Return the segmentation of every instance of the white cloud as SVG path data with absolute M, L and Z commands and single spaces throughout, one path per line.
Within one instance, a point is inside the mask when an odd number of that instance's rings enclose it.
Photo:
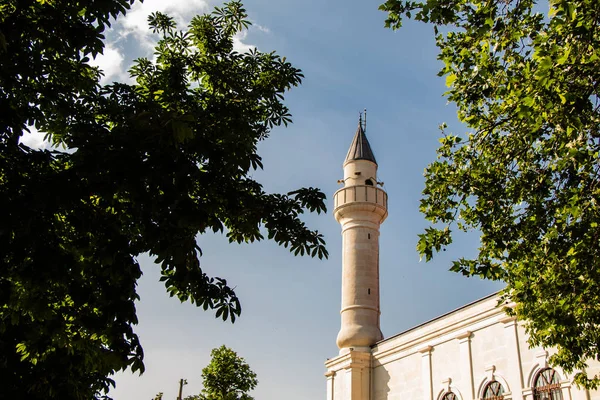
M 235 35 L 233 39 L 234 45 L 234 50 L 241 53 L 247 52 L 252 49 L 257 47 L 256 45 L 250 44 L 243 42 L 246 40 L 249 31 L 259 31 L 266 34 L 270 34 L 271 32 L 269 28 L 254 22 L 252 24 L 249 29 L 250 30 L 245 30 Z
M 108 84 L 114 81 L 133 83 L 133 79 L 129 75 L 127 71 L 134 58 L 140 56 L 147 57 L 154 62 L 157 56 L 153 52 L 159 36 L 152 33 L 148 26 L 147 18 L 153 12 L 162 12 L 172 16 L 175 20 L 179 29 L 186 29 L 193 16 L 210 12 L 209 0 L 146 0 L 142 2 L 136 2 L 125 16 L 118 18 L 116 23 L 110 29 L 110 40 L 105 47 L 104 54 L 98 56 L 89 63 L 98 67 L 105 72 L 100 84 Z M 239 33 L 233 38 L 234 50 L 241 53 L 249 51 L 257 46 L 247 43 L 248 29 Z M 250 28 L 250 32 L 260 32 L 264 34 L 270 34 L 269 28 L 253 22 Z M 137 50 L 130 48 L 128 37 L 134 40 Z
M 91 60 L 89 64 L 100 68 L 105 73 L 100 82 L 102 84 L 107 84 L 113 81 L 121 81 L 126 80 L 128 76 L 123 67 L 124 55 L 116 48 L 109 44 L 104 49 L 103 54 L 98 54 L 95 59 Z
M 141 56 L 151 58 L 158 40 L 158 35 L 152 33 L 149 27 L 147 19 L 152 12 L 162 12 L 167 14 L 174 18 L 178 28 L 182 30 L 187 27 L 193 16 L 209 11 L 209 5 L 207 0 L 146 0 L 143 2 L 136 2 L 124 17 L 118 18 L 114 27 L 117 38 L 116 43 L 124 42 L 129 35 L 133 36 Z M 126 82 L 130 80 L 129 76 L 124 71 L 121 75 L 122 80 Z M 132 60 L 128 59 L 130 65 Z
M 28 126 L 29 132 L 24 132 L 20 139 L 20 143 L 21 143 L 33 149 L 40 150 L 44 149 L 45 150 L 52 150 L 52 145 L 50 141 L 44 140 L 45 133 L 40 132 L 32 126 Z
M 120 33 L 121 37 L 133 34 L 139 42 L 139 47 L 143 48 L 149 51 L 153 50 L 156 43 L 156 37 L 151 32 L 148 26 L 147 18 L 153 12 L 162 12 L 172 16 L 175 20 L 179 29 L 186 29 L 193 16 L 208 12 L 210 11 L 208 0 L 174 0 L 170 1 L 158 0 L 146 0 L 142 3 L 135 3 L 131 10 L 122 18 L 118 20 L 123 29 Z M 247 31 L 242 31 L 234 37 L 234 49 L 239 52 L 246 52 L 256 46 L 243 42 L 247 35 Z M 264 33 L 270 33 L 269 28 L 253 22 L 250 29 L 255 29 Z
M 244 30 L 244 31 L 240 32 L 234 36 L 233 41 L 234 52 L 235 51 L 241 53 L 247 52 L 252 49 L 256 47 L 255 45 L 252 45 L 242 42 L 246 39 L 248 31 Z
M 123 17 L 118 20 L 125 29 L 124 35 L 132 33 L 141 38 L 149 38 L 151 32 L 149 29 L 147 19 L 152 12 L 160 12 L 165 13 L 173 17 L 177 23 L 180 29 L 184 29 L 190 21 L 193 16 L 208 11 L 208 2 L 205 0 L 173 0 L 169 1 L 161 0 L 145 0 L 143 3 L 139 2 L 135 3 L 131 10 Z
M 50 140 L 44 140 L 46 134 L 37 130 L 34 126 L 28 126 L 29 132 L 24 131 L 24 132 L 19 141 L 21 143 L 35 150 L 48 150 L 61 152 L 66 153 L 72 153 L 76 151 L 76 148 L 65 148 L 63 145 L 53 146 Z
M 271 32 L 269 28 L 253 22 L 250 28 L 252 29 L 253 28 L 258 30 L 264 33 L 268 34 L 272 33 Z

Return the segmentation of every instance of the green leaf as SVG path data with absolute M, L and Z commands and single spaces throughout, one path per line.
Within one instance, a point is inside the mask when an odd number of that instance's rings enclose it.
M 447 87 L 452 87 L 453 84 L 457 77 L 455 74 L 447 74 L 445 82 Z
M 387 14 L 386 26 L 399 29 L 403 16 L 417 15 L 417 20 L 433 24 L 439 60 L 444 62 L 438 76 L 446 76 L 447 98 L 457 109 L 458 120 L 466 124 L 465 140 L 458 142 L 442 128 L 438 155 L 425 170 L 425 182 L 420 209 L 431 226 L 418 236 L 417 251 L 427 262 L 453 242 L 450 229 L 456 226 L 461 230 L 479 236 L 479 246 L 473 258 L 457 257 L 449 269 L 460 274 L 507 282 L 503 298 L 516 304 L 510 312 L 526 324 L 530 345 L 557 349 L 549 361 L 569 373 L 584 370 L 586 361 L 600 358 L 596 330 L 588 327 L 600 326 L 600 314 L 595 312 L 600 301 L 600 281 L 593 267 L 600 258 L 598 167 L 600 160 L 598 89 L 600 30 L 596 29 L 597 1 L 551 2 L 549 15 L 539 14 L 539 4 L 532 1 L 505 4 L 431 1 L 423 2 L 388 0 L 381 7 Z M 598 388 L 600 378 L 577 372 L 575 381 L 588 388 Z

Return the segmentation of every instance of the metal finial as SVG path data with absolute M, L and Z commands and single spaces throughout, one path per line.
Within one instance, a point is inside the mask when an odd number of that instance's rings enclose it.
M 362 127 L 362 112 L 359 112 L 359 123 Z
M 364 112 L 364 125 L 363 130 L 366 134 L 367 118 L 367 110 L 365 107 Z

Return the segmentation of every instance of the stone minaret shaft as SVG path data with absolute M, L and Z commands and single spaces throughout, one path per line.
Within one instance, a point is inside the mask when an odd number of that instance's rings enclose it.
M 377 164 L 360 120 L 359 125 L 343 166 L 344 172 L 344 186 L 334 194 L 334 216 L 341 225 L 342 231 L 343 245 L 341 329 L 337 337 L 337 345 L 341 350 L 367 348 L 383 338 L 380 328 L 379 273 L 379 227 L 387 216 L 387 193 L 378 187 L 377 174 Z

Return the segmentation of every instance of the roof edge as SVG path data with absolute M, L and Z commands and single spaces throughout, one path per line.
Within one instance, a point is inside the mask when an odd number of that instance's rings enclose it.
M 471 302 L 452 310 L 448 312 L 419 324 L 387 338 L 382 339 L 371 346 L 373 348 L 383 343 L 401 336 L 415 330 L 423 327 L 437 321 L 442 319 L 450 315 L 458 312 L 484 301 L 497 296 L 504 290 L 502 289 L 485 296 L 481 298 Z

